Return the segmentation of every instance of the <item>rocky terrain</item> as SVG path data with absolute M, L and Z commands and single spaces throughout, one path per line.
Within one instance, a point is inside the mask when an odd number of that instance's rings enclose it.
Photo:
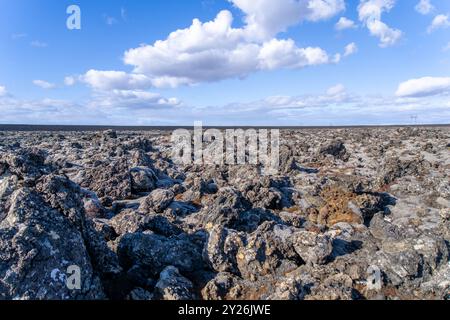
M 134 300 L 243 299 L 449 299 L 450 287 L 449 242 L 450 236 L 450 128 L 376 128 L 285 130 L 281 132 L 281 170 L 278 176 L 263 177 L 259 173 L 259 167 L 250 165 L 211 167 L 175 165 L 171 160 L 170 132 L 159 131 L 141 132 L 0 132 L 0 299 L 129 299 Z M 67 286 L 70 266 L 79 266 L 81 283 L 77 290 Z M 379 288 L 374 282 L 373 270 L 380 270 Z

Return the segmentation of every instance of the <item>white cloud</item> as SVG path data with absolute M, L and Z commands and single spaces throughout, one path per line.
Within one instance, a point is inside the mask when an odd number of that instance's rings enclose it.
M 315 125 L 355 125 L 367 124 L 380 125 L 411 124 L 411 115 L 418 116 L 418 123 L 450 123 L 450 110 L 446 105 L 448 100 L 428 97 L 423 98 L 419 97 L 410 98 L 390 96 L 372 95 L 366 95 L 362 96 L 349 94 L 343 85 L 339 84 L 327 90 L 325 94 L 319 94 L 295 96 L 273 96 L 264 99 L 246 103 L 234 103 L 219 107 L 201 108 L 194 112 L 194 120 L 201 116 L 210 126 L 219 125 L 304 125 L 308 126 Z M 389 117 L 386 117 L 386 109 L 389 109 Z
M 444 29 L 450 27 L 450 24 L 449 15 L 445 15 L 442 14 L 438 15 L 433 19 L 433 20 L 431 24 L 428 28 L 428 33 L 432 33 L 434 31 L 438 29 Z
M 354 42 L 349 44 L 345 47 L 344 57 L 346 57 L 354 54 L 358 51 L 358 47 L 357 46 Z
M 1 86 L 0 84 L 0 97 L 3 97 L 7 95 L 7 91 L 5 86 Z
M 307 5 L 308 11 L 307 19 L 312 21 L 316 21 L 328 19 L 345 10 L 346 6 L 344 0 L 309 0 Z
M 126 109 L 128 110 L 145 109 L 166 108 L 179 106 L 181 103 L 179 99 L 175 98 L 164 98 L 159 94 L 141 90 L 111 90 L 109 91 L 97 91 L 89 102 L 88 105 L 94 108 L 99 108 L 103 110 L 108 109 Z
M 283 68 L 300 68 L 308 66 L 330 63 L 330 58 L 326 52 L 320 48 L 314 48 L 310 47 L 306 48 L 298 48 L 295 44 L 293 40 L 280 40 L 274 39 L 265 43 L 259 51 L 258 59 L 259 61 L 259 68 L 265 70 L 271 70 Z
M 351 101 L 352 99 L 351 95 L 348 93 L 346 87 L 342 84 L 338 84 L 334 86 L 333 86 L 328 89 L 326 93 L 326 98 L 322 97 L 322 102 L 330 103 L 334 103 L 347 102 Z
M 400 84 L 396 93 L 397 97 L 420 97 L 437 95 L 450 93 L 450 77 L 422 77 L 424 78 L 412 79 L 404 82 Z
M 424 15 L 426 15 L 430 13 L 434 10 L 434 6 L 431 4 L 431 0 L 420 0 L 418 4 L 415 6 L 415 10 L 421 14 Z
M 66 100 L 48 98 L 37 100 L 26 100 L 17 98 L 12 95 L 6 94 L 0 98 L 1 119 L 3 123 L 50 124 L 73 124 L 126 125 L 140 125 L 163 124 L 162 118 L 165 124 L 170 124 L 176 117 L 179 122 L 189 111 L 181 114 L 182 104 L 177 98 L 165 98 L 159 94 L 137 90 L 113 90 L 108 92 L 100 91 L 94 91 L 91 97 L 78 103 Z
M 153 81 L 146 76 L 141 74 L 131 74 L 121 71 L 110 71 L 90 70 L 84 74 L 78 77 L 78 81 L 86 84 L 93 89 L 92 99 L 87 103 L 91 108 L 110 109 L 149 109 L 173 107 L 181 105 L 181 101 L 176 98 L 166 98 L 157 93 L 146 91 L 153 86 Z
M 108 71 L 90 70 L 80 77 L 80 81 L 88 85 L 92 88 L 96 90 L 122 90 L 143 89 L 151 87 L 152 83 L 150 79 L 144 75 L 140 74 L 129 74 L 125 72 L 119 71 Z
M 67 86 L 71 86 L 75 85 L 76 81 L 76 78 L 72 76 L 68 76 L 64 78 L 64 84 Z
M 341 31 L 343 30 L 356 28 L 356 25 L 354 21 L 349 19 L 345 17 L 341 17 L 337 23 L 336 22 L 335 28 L 336 30 Z
M 381 20 L 382 15 L 384 12 L 388 12 L 395 6 L 396 0 L 361 0 L 361 1 L 358 7 L 359 17 L 360 21 L 364 23 L 372 35 L 380 39 L 380 48 L 388 47 L 396 44 L 401 39 L 403 34 L 400 30 L 392 28 L 382 21 Z
M 299 1 L 291 0 L 229 0 L 245 13 L 245 25 L 241 28 L 232 28 L 233 18 L 231 12 L 224 10 L 219 13 L 213 21 L 203 23 L 195 18 L 192 25 L 188 28 L 172 32 L 166 40 L 157 41 L 152 45 L 144 45 L 127 51 L 124 55 L 124 63 L 134 66 L 134 73 L 141 76 L 145 75 L 155 87 L 175 87 L 179 85 L 218 81 L 229 78 L 243 78 L 252 73 L 264 70 L 272 70 L 280 68 L 301 68 L 315 65 L 338 62 L 341 57 L 337 55 L 331 57 L 323 49 L 316 47 L 299 48 L 292 39 L 278 39 L 273 37 L 288 27 L 296 24 L 303 20 L 315 21 L 328 18 L 346 8 L 343 0 L 303 0 Z
M 53 89 L 57 86 L 55 84 L 42 80 L 33 80 L 33 84 L 43 89 Z
M 380 39 L 380 47 L 387 47 L 395 45 L 402 37 L 402 32 L 399 30 L 391 28 L 383 22 L 379 20 L 374 20 L 367 23 L 367 26 L 373 36 L 374 35 Z
M 448 96 L 418 97 L 370 96 L 359 96 L 348 93 L 341 83 L 330 88 L 323 93 L 295 96 L 274 96 L 246 103 L 233 103 L 225 105 L 216 105 L 205 107 L 187 107 L 175 98 L 165 98 L 157 94 L 140 90 L 127 90 L 93 91 L 93 96 L 86 101 L 78 103 L 64 100 L 47 99 L 37 100 L 20 100 L 10 96 L 0 99 L 0 110 L 2 110 L 2 121 L 6 123 L 55 124 L 129 125 L 189 125 L 201 118 L 206 125 L 214 126 L 225 125 L 241 126 L 252 125 L 309 125 L 403 124 L 410 124 L 412 115 L 418 115 L 418 123 L 450 123 L 450 113 Z M 386 116 L 386 109 L 389 109 L 389 117 Z
M 325 20 L 332 17 L 345 9 L 345 1 L 343 0 L 245 0 L 228 0 L 245 13 L 245 20 L 246 24 L 245 29 L 248 37 L 254 39 L 267 40 L 273 37 L 280 32 L 286 31 L 288 27 L 296 25 L 305 20 L 314 21 Z
M 344 104 L 350 103 L 354 101 L 354 97 L 348 93 L 344 85 L 338 84 L 331 87 L 323 94 L 314 94 L 298 96 L 274 96 L 268 97 L 262 100 L 244 104 L 235 103 L 231 107 L 236 111 L 241 108 L 245 111 L 261 111 L 270 112 L 274 110 L 290 109 L 288 110 L 298 109 L 313 108 L 317 109 L 330 107 L 331 105 Z M 227 106 L 226 109 L 230 110 Z

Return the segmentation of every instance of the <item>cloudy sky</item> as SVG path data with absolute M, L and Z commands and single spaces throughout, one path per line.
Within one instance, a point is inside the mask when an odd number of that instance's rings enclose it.
M 450 123 L 450 0 L 140 0 L 58 0 L 0 0 L 0 123 L 48 124 L 159 125 L 192 125 L 195 120 L 208 125 L 334 125 L 432 123 Z M 81 8 L 81 30 L 68 30 L 66 8 L 74 4 Z

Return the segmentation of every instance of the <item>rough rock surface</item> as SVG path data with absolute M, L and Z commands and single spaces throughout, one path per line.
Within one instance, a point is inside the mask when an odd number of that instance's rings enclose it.
M 446 299 L 450 290 L 449 248 L 450 244 L 450 128 L 373 128 L 281 130 L 279 175 L 261 176 L 259 167 L 253 165 L 227 166 L 177 165 L 171 161 L 170 131 L 132 132 L 3 132 L 0 136 L 0 299 L 85 299 L 174 300 L 197 299 L 213 300 L 232 299 Z M 68 285 L 74 266 L 80 269 L 80 286 L 77 290 Z

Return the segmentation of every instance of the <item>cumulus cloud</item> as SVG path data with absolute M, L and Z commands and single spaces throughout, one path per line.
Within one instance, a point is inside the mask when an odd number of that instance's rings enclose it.
M 19 98 L 7 93 L 6 88 L 0 85 L 0 102 L 1 118 L 4 123 L 49 124 L 72 124 L 125 125 L 123 124 L 138 125 L 164 124 L 169 124 L 178 116 L 178 121 L 183 118 L 180 108 L 183 102 L 176 98 L 167 98 L 159 94 L 140 90 L 127 90 L 93 91 L 91 96 L 83 101 L 76 102 L 68 100 L 54 99 L 50 98 L 29 100 Z
M 152 84 L 150 79 L 144 75 L 140 74 L 131 74 L 121 71 L 103 71 L 95 70 L 91 69 L 83 75 L 79 77 L 79 80 L 89 86 L 93 89 L 98 90 L 120 90 L 143 89 L 151 87 Z
M 275 1 L 271 0 L 228 0 L 245 13 L 245 20 L 246 24 L 245 29 L 248 37 L 253 39 L 257 38 L 266 40 L 274 36 L 280 32 L 286 31 L 288 27 L 296 25 L 303 21 L 317 21 L 329 19 L 345 9 L 345 0 L 279 0 Z
M 70 101 L 53 99 L 31 100 L 21 100 L 9 95 L 0 99 L 0 110 L 2 110 L 2 120 L 6 123 L 54 124 L 71 124 L 76 123 L 98 125 L 189 125 L 201 118 L 207 126 L 226 125 L 241 126 L 254 125 L 298 125 L 344 125 L 367 124 L 408 124 L 411 120 L 411 115 L 417 115 L 419 123 L 450 123 L 450 113 L 448 96 L 416 97 L 370 96 L 351 95 L 341 83 L 330 88 L 319 94 L 308 94 L 297 96 L 273 96 L 252 102 L 198 107 L 194 106 L 187 107 L 176 98 L 165 98 L 157 94 L 139 90 L 125 90 L 93 91 L 93 96 L 87 100 L 76 103 Z M 386 108 L 389 108 L 389 118 L 386 118 Z
M 84 123 L 82 122 L 87 120 L 81 116 L 88 114 L 86 112 L 82 107 L 67 101 L 51 99 L 31 100 L 18 99 L 11 95 L 1 98 L 0 101 L 0 106 L 2 122 L 12 124 L 16 123 L 39 124 L 69 124 L 79 120 L 79 123 Z
M 0 84 L 0 97 L 3 97 L 7 95 L 7 91 L 5 86 L 1 86 Z
M 361 1 L 358 7 L 359 18 L 365 25 L 368 29 L 371 34 L 376 37 L 380 39 L 380 47 L 384 48 L 395 45 L 401 39 L 403 34 L 402 31 L 390 27 L 385 23 L 381 19 L 383 13 L 388 12 L 395 6 L 396 0 L 361 0 Z
M 349 93 L 341 83 L 330 88 L 323 94 L 316 94 L 296 96 L 273 96 L 264 99 L 246 103 L 232 103 L 222 107 L 211 107 L 199 109 L 196 113 L 201 115 L 209 125 L 295 125 L 299 126 L 304 125 L 308 126 L 315 125 L 359 125 L 364 124 L 379 125 L 410 124 L 412 115 L 417 116 L 420 123 L 450 123 L 450 110 L 446 105 L 446 100 L 438 97 L 399 97 L 387 95 L 354 95 Z M 389 108 L 389 118 L 386 118 L 386 108 Z
M 328 19 L 345 10 L 346 6 L 344 0 L 308 0 L 307 3 L 308 14 L 307 15 L 307 20 L 316 21 Z
M 400 84 L 397 90 L 396 95 L 399 97 L 421 97 L 438 95 L 450 93 L 450 77 L 422 77 L 424 78 L 412 79 L 404 82 Z
M 430 13 L 434 10 L 434 6 L 431 4 L 431 0 L 420 0 L 418 4 L 415 6 L 415 10 L 421 14 L 424 15 L 426 15 Z
M 228 0 L 245 13 L 244 21 L 245 25 L 241 28 L 233 28 L 233 17 L 230 11 L 224 10 L 219 13 L 214 20 L 204 23 L 195 18 L 190 27 L 172 32 L 167 39 L 157 41 L 152 45 L 144 45 L 127 51 L 124 55 L 124 62 L 134 67 L 134 74 L 146 76 L 154 87 L 175 87 L 179 85 L 218 81 L 230 78 L 243 78 L 254 72 L 284 68 L 298 68 L 336 62 L 340 59 L 339 55 L 330 55 L 324 50 L 318 47 L 299 48 L 292 39 L 279 39 L 274 36 L 290 27 L 305 20 L 314 21 L 328 19 L 345 9 L 345 2 L 341 0 L 232 0 Z
M 438 15 L 433 19 L 433 20 L 431 24 L 428 28 L 428 33 L 432 33 L 434 31 L 438 29 L 444 29 L 450 27 L 450 24 L 449 15 L 445 15 L 442 14 Z
M 75 77 L 73 76 L 68 76 L 64 78 L 64 84 L 67 86 L 71 86 L 75 85 L 76 81 L 77 81 Z
M 349 19 L 345 17 L 341 17 L 337 23 L 336 22 L 335 28 L 336 30 L 341 31 L 348 29 L 351 29 L 356 28 L 356 25 L 354 21 Z
M 320 48 L 314 48 L 310 47 L 304 48 L 298 48 L 295 44 L 293 40 L 280 40 L 274 39 L 266 43 L 259 49 L 258 60 L 258 69 L 271 70 L 283 68 L 300 68 L 308 66 L 330 63 L 330 58 L 326 52 Z
M 358 47 L 357 46 L 354 42 L 349 44 L 345 47 L 344 57 L 346 57 L 354 54 L 358 51 Z
M 279 111 L 284 109 L 289 110 L 300 109 L 298 110 L 309 108 L 320 109 L 327 108 L 333 105 L 346 104 L 354 101 L 354 97 L 348 93 L 344 85 L 338 84 L 327 89 L 325 93 L 321 94 L 313 94 L 297 96 L 273 96 L 260 100 L 244 104 L 245 103 L 236 103 L 223 107 L 228 111 L 232 110 L 235 114 L 240 108 L 246 112 L 252 111 L 257 114 L 260 112 L 267 112 L 269 113 L 275 110 Z
M 181 101 L 176 98 L 164 98 L 159 94 L 141 90 L 113 90 L 109 91 L 97 91 L 89 102 L 89 106 L 102 109 L 128 109 L 126 110 L 145 109 L 166 108 L 175 107 L 181 105 Z
M 33 84 L 43 89 L 53 89 L 57 86 L 55 84 L 42 80 L 33 80 Z

